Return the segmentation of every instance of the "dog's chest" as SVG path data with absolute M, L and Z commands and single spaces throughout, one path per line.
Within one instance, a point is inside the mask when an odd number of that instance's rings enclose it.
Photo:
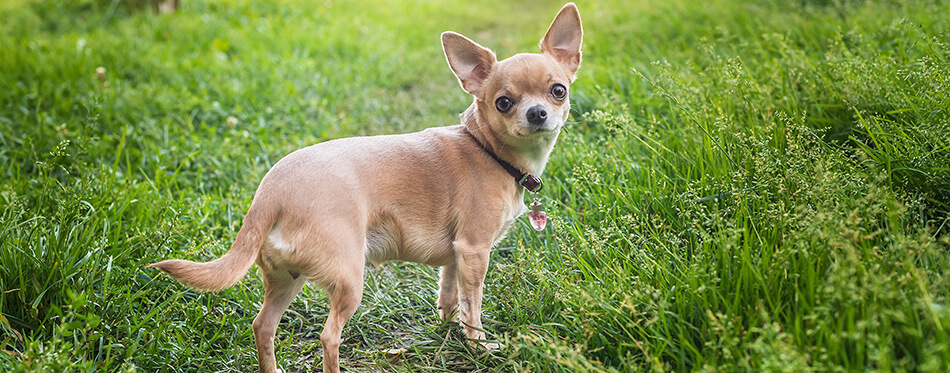
M 523 202 L 523 193 L 517 193 L 515 197 L 512 199 L 506 214 L 503 218 L 502 223 L 492 242 L 493 247 L 503 240 L 512 225 L 517 219 L 519 217 L 526 212 L 527 208 Z

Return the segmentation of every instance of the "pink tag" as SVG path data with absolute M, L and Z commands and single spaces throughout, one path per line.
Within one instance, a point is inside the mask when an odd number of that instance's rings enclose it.
M 532 211 L 528 213 L 529 220 L 533 228 L 537 231 L 542 231 L 545 229 L 547 217 L 545 212 L 540 210 L 536 211 Z

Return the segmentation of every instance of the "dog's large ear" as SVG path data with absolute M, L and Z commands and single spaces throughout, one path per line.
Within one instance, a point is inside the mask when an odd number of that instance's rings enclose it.
M 497 60 L 494 52 L 457 33 L 446 31 L 441 35 L 443 49 L 450 67 L 458 79 L 463 89 L 470 94 L 477 96 Z
M 568 70 L 573 75 L 579 67 L 581 62 L 581 48 L 583 33 L 580 16 L 575 3 L 567 3 L 560 11 L 557 15 L 540 43 L 540 47 L 542 52 L 555 58 L 559 64 Z

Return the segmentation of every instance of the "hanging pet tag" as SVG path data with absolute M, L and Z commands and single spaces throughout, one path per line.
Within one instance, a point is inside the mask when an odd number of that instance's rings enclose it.
M 543 231 L 546 225 L 547 217 L 545 212 L 541 210 L 541 203 L 539 199 L 535 198 L 531 205 L 529 206 L 530 210 L 528 214 L 529 220 L 533 228 L 537 231 Z

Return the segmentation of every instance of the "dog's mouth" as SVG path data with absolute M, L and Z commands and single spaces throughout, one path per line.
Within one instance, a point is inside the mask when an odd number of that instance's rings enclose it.
M 556 135 L 559 131 L 561 126 L 553 123 L 547 123 L 539 125 L 533 125 L 527 124 L 519 125 L 515 133 L 516 136 L 521 138 L 544 137 L 548 137 L 552 135 Z

